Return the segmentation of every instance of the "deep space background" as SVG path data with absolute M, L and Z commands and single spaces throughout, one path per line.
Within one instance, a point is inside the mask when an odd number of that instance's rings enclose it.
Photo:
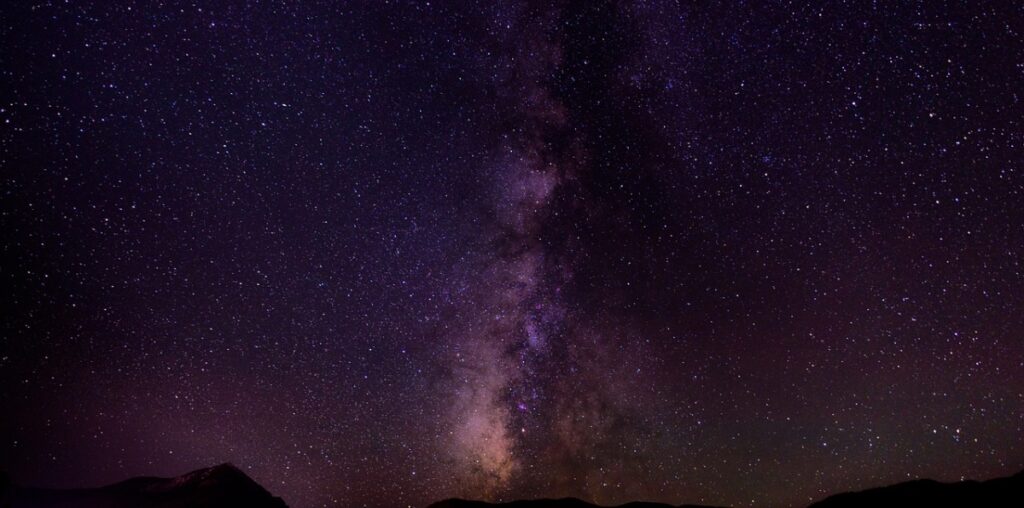
M 102 485 L 137 475 L 171 475 L 230 460 L 293 506 L 420 506 L 451 496 L 493 499 L 575 495 L 605 504 L 633 500 L 797 507 L 828 494 L 915 478 L 990 478 L 1024 467 L 1024 2 L 331 1 L 327 2 L 12 1 L 0 3 L 0 307 L 0 466 L 21 484 L 66 487 Z

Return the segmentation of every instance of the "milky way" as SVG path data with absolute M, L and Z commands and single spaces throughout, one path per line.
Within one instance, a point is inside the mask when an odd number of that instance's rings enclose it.
M 453 495 L 488 500 L 574 495 L 607 504 L 638 500 L 747 506 L 801 506 L 830 493 L 925 476 L 945 480 L 1002 476 L 1024 468 L 1024 207 L 1024 105 L 1024 10 L 1008 1 L 981 5 L 856 2 L 680 5 L 676 2 L 356 2 L 273 3 L 6 2 L 0 8 L 0 139 L 3 312 L 0 360 L 0 464 L 18 483 L 67 487 L 107 484 L 137 475 L 172 475 L 230 460 L 293 506 L 422 506 Z
M 557 96 L 555 78 L 564 59 L 558 10 L 521 8 L 497 35 L 494 46 L 506 52 L 499 57 L 512 63 L 507 76 L 498 76 L 499 100 L 511 106 L 492 160 L 485 163 L 485 194 L 489 199 L 482 239 L 472 249 L 460 272 L 455 323 L 443 362 L 450 362 L 452 372 L 447 389 L 453 400 L 439 399 L 450 409 L 449 452 L 465 488 L 462 495 L 500 498 L 514 491 L 569 495 L 579 492 L 594 494 L 625 461 L 637 472 L 641 466 L 602 446 L 606 439 L 638 439 L 610 426 L 623 421 L 626 410 L 643 397 L 629 377 L 630 358 L 620 355 L 633 339 L 599 326 L 588 326 L 602 310 L 576 305 L 568 294 L 580 256 L 572 251 L 579 239 L 552 237 L 566 234 L 561 218 L 571 222 L 583 214 L 592 213 L 578 179 L 586 178 L 588 149 L 582 133 L 572 125 L 569 112 Z

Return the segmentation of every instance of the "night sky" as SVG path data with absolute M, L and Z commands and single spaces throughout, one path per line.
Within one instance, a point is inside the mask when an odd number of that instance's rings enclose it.
M 140 475 L 170 476 L 230 460 L 293 506 L 416 506 L 455 496 L 494 500 L 572 495 L 607 504 L 633 500 L 797 507 L 831 493 L 923 477 L 949 480 L 1003 476 L 1024 468 L 1024 5 L 1017 2 L 698 2 L 448 2 L 96 2 L 16 0 L 0 4 L 0 288 L 0 466 L 22 485 L 97 486 Z

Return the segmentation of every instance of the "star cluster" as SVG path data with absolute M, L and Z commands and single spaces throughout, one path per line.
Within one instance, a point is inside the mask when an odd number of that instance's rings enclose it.
M 0 347 L 0 463 L 19 483 L 65 487 L 100 485 L 139 475 L 170 475 L 231 460 L 293 506 L 421 506 L 453 495 L 490 500 L 574 495 L 607 504 L 633 500 L 797 507 L 830 493 L 921 477 L 949 480 L 1011 474 L 1024 465 L 1024 8 L 1009 2 L 783 2 L 692 5 L 670 1 L 41 2 L 0 4 L 0 138 L 3 313 Z

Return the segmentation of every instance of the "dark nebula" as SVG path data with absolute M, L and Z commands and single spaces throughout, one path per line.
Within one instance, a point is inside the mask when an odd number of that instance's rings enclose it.
M 2 229 L 0 374 L 0 464 L 18 484 L 60 488 L 107 485 L 131 476 L 164 476 L 231 461 L 291 506 L 422 506 L 451 497 L 489 500 L 573 496 L 608 505 L 635 500 L 741 506 L 804 506 L 829 494 L 924 477 L 947 481 L 1012 475 L 1024 466 L 1024 4 L 1009 2 L 700 3 L 657 1 L 14 2 L 0 4 L 0 225 Z

